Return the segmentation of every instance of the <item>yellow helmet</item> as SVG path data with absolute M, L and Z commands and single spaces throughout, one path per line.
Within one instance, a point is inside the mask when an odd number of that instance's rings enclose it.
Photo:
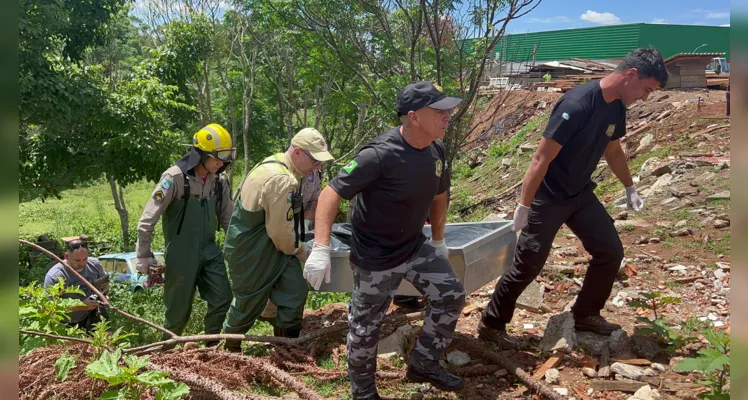
M 193 136 L 193 146 L 207 155 L 218 159 L 225 162 L 231 161 L 235 155 L 235 148 L 232 147 L 232 140 L 230 135 L 226 129 L 220 125 L 213 123 L 204 127 Z

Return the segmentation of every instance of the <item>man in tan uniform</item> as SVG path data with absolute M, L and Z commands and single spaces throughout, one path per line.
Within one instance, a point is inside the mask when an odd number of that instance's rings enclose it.
M 144 210 L 138 225 L 137 268 L 140 273 L 149 273 L 149 266 L 156 264 L 151 247 L 154 227 L 162 215 L 165 246 L 166 273 L 164 286 L 165 318 L 164 328 L 181 335 L 189 319 L 196 287 L 209 306 L 205 318 L 205 334 L 216 334 L 220 331 L 231 301 L 231 291 L 221 250 L 214 237 L 219 225 L 226 231 L 233 209 L 230 184 L 223 172 L 233 158 L 235 151 L 232 147 L 231 137 L 223 127 L 217 124 L 210 124 L 195 134 L 190 152 L 164 172 Z
M 270 156 L 253 168 L 243 180 L 226 236 L 224 249 L 232 280 L 232 289 L 234 296 L 224 327 L 226 333 L 245 334 L 252 326 L 270 299 L 277 307 L 277 314 L 274 320 L 275 336 L 298 337 L 301 330 L 303 311 L 309 289 L 302 275 L 301 262 L 305 261 L 309 250 L 303 245 L 304 215 L 299 181 L 320 168 L 322 163 L 333 159 L 321 134 L 311 127 L 298 132 L 291 140 L 291 145 L 287 151 Z M 241 351 L 241 343 L 237 341 L 226 341 L 226 349 L 230 351 Z

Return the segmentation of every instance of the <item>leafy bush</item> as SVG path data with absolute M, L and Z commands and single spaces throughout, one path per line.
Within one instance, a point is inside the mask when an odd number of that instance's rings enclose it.
M 663 297 L 660 292 L 642 292 L 638 293 L 646 300 L 642 301 L 632 301 L 628 303 L 629 306 L 652 310 L 654 315 L 654 320 L 647 317 L 636 317 L 637 321 L 644 323 L 646 327 L 637 330 L 646 335 L 653 335 L 657 338 L 659 342 L 667 346 L 669 350 L 677 350 L 687 343 L 696 340 L 696 338 L 685 336 L 674 329 L 674 324 L 669 323 L 662 319 L 658 313 L 660 306 L 664 304 L 675 303 L 680 303 L 680 299 L 673 297 Z
M 701 381 L 701 383 L 709 386 L 710 391 L 701 394 L 701 398 L 711 400 L 717 400 L 730 399 L 730 394 L 729 390 L 723 390 L 727 381 L 730 376 L 730 336 L 718 331 L 712 330 L 707 330 L 704 335 L 710 344 L 707 348 L 698 351 L 699 357 L 686 359 L 675 365 L 674 370 L 680 372 L 697 371 L 705 375 L 706 379 Z
M 121 350 L 117 349 L 112 353 L 104 351 L 99 359 L 89 364 L 85 369 L 88 376 L 106 381 L 109 386 L 121 386 L 120 388 L 107 391 L 98 399 L 117 399 L 128 400 L 133 399 L 138 400 L 147 391 L 152 388 L 157 388 L 156 400 L 165 400 L 180 399 L 189 393 L 189 389 L 186 384 L 169 379 L 167 373 L 161 371 L 151 370 L 140 373 L 138 371 L 150 365 L 147 356 L 141 357 L 126 355 L 123 359 L 125 366 L 120 366 Z
M 60 280 L 57 284 L 45 288 L 34 282 L 27 286 L 19 288 L 19 325 L 21 329 L 60 336 L 82 336 L 83 331 L 76 327 L 68 327 L 63 321 L 67 318 L 67 314 L 72 307 L 85 305 L 80 300 L 62 297 L 66 295 L 77 294 L 84 295 L 83 291 L 77 287 L 64 287 L 64 281 Z M 28 335 L 20 335 L 20 354 L 25 354 L 36 348 L 58 343 L 58 340 L 44 337 Z

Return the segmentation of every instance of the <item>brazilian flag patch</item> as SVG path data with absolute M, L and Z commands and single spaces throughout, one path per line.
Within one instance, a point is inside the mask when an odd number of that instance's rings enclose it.
M 358 164 L 357 163 L 355 160 L 352 160 L 345 166 L 343 168 L 344 171 L 349 174 L 356 168 Z

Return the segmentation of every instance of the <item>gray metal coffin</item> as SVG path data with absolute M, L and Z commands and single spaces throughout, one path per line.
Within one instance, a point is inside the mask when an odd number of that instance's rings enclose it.
M 516 233 L 511 230 L 512 221 L 497 221 L 495 222 L 475 222 L 447 224 L 445 230 L 445 238 L 449 251 L 449 261 L 452 268 L 469 294 L 502 275 L 512 261 L 517 239 Z M 352 292 L 353 276 L 349 261 L 349 250 L 343 251 L 331 251 L 332 266 L 330 283 L 322 283 L 319 292 Z M 412 295 L 417 295 L 421 294 L 408 282 L 403 280 L 397 294 Z M 423 232 L 428 238 L 431 234 L 431 226 L 425 226 Z

